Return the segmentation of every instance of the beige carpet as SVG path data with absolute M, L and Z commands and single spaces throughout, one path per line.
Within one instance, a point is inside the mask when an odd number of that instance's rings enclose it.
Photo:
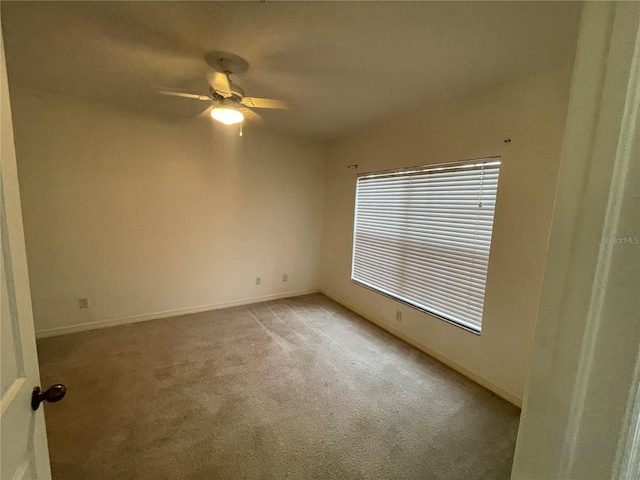
M 66 398 L 58 404 L 46 405 L 46 419 L 54 479 L 465 479 L 505 479 L 509 478 L 520 410 L 322 295 L 318 294 L 38 340 L 43 385 L 64 382 L 69 390 Z

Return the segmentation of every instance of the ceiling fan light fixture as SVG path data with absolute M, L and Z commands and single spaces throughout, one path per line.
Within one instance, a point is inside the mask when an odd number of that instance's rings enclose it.
M 222 123 L 227 125 L 231 125 L 239 123 L 244 121 L 244 114 L 235 108 L 227 106 L 215 106 L 211 111 L 211 117 L 215 120 Z

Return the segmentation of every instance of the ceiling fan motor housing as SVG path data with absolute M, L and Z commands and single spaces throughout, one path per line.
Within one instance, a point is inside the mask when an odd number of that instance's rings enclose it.
M 211 86 L 210 89 L 210 93 L 213 99 L 221 102 L 226 99 L 226 100 L 230 100 L 234 103 L 241 103 L 244 96 L 244 92 L 241 88 L 234 84 L 230 84 L 231 88 L 232 96 L 230 97 L 225 97 L 216 92 Z

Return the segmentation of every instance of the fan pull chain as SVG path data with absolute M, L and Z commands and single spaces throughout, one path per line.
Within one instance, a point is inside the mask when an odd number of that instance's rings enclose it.
M 243 123 L 245 122 L 240 122 L 240 127 L 239 136 L 242 137 L 243 135 Z

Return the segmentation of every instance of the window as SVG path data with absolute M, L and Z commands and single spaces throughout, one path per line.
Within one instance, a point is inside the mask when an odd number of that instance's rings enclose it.
M 481 330 L 485 288 L 500 164 L 500 157 L 465 162 L 434 165 L 360 175 L 357 179 L 354 239 L 351 277 L 353 281 L 419 309 L 476 332 Z

